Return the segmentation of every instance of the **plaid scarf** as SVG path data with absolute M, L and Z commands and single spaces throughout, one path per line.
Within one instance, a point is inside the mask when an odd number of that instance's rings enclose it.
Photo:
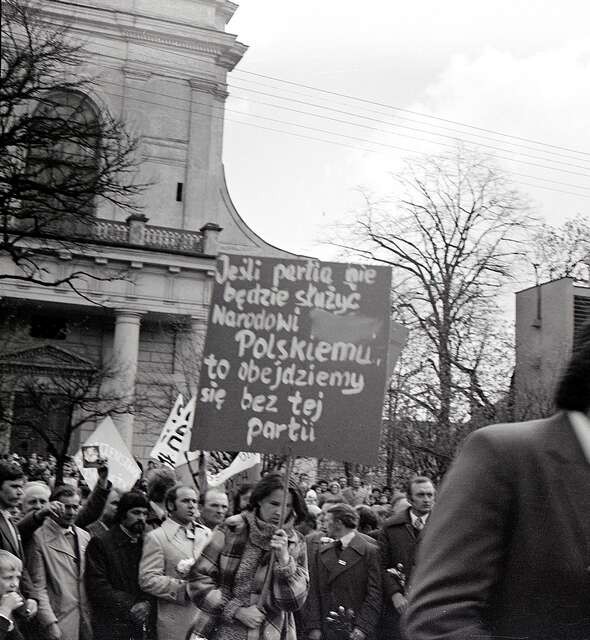
M 233 635 L 240 627 L 246 640 L 296 640 L 295 626 L 292 612 L 298 610 L 305 602 L 309 583 L 305 545 L 300 536 L 293 530 L 288 531 L 290 560 L 286 566 L 273 565 L 269 598 L 263 607 L 267 618 L 258 629 L 249 630 L 234 619 L 237 609 L 257 603 L 267 573 L 270 554 L 270 541 L 274 528 L 256 519 L 253 513 L 245 513 L 214 530 L 211 540 L 193 567 L 189 576 L 189 592 L 198 609 L 195 619 L 194 631 L 203 636 L 220 640 Z M 252 546 L 263 550 L 260 561 L 251 578 L 251 590 L 249 601 L 235 597 L 236 588 L 235 579 L 244 556 L 252 557 L 249 550 Z

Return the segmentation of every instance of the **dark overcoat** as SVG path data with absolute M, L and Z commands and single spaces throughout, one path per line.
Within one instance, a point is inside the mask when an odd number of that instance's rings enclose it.
M 401 571 L 405 577 L 405 585 L 407 586 L 413 570 L 417 546 L 422 535 L 412 526 L 409 507 L 386 520 L 383 524 L 377 538 L 379 545 L 384 597 L 382 617 L 380 623 L 380 638 L 394 640 L 401 637 L 400 624 L 400 617 L 392 603 L 392 596 L 396 593 L 405 594 L 406 589 L 402 581 L 389 572 L 391 568 Z M 400 564 L 402 569 L 397 569 Z
M 469 436 L 444 483 L 419 548 L 416 568 L 410 587 L 405 633 L 412 640 L 458 640 L 515 637 L 530 640 L 588 640 L 590 636 L 590 466 L 566 413 L 559 413 L 550 418 L 517 424 L 496 425 L 478 430 Z
M 87 592 L 91 608 L 92 623 L 94 632 L 94 640 L 127 640 L 138 631 L 131 620 L 130 611 L 134 604 L 141 601 L 152 601 L 151 597 L 141 591 L 138 580 L 138 570 L 142 552 L 143 540 L 133 543 L 117 524 L 109 530 L 90 539 L 87 546 L 85 579 Z
M 324 635 L 329 632 L 325 622 L 328 613 L 342 606 L 355 612 L 355 625 L 364 632 L 368 639 L 374 638 L 376 626 L 381 612 L 382 591 L 378 552 L 377 546 L 369 541 L 362 535 L 357 533 L 338 558 L 334 542 L 323 544 L 319 541 L 314 541 L 308 545 L 310 577 L 310 589 L 303 613 L 306 630 L 322 629 Z

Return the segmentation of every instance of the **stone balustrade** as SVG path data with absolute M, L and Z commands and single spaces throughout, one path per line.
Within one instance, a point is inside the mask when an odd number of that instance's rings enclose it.
M 195 254 L 203 254 L 203 236 L 202 232 L 175 229 L 164 227 L 147 225 L 145 216 L 134 214 L 128 218 L 126 222 L 122 222 L 100 219 L 95 219 L 93 237 L 104 242 L 137 246 L 143 246 L 166 251 L 178 251 Z
M 98 218 L 85 222 L 58 221 L 51 225 L 47 225 L 44 233 L 24 233 L 28 237 L 57 238 L 62 244 L 98 241 L 102 244 L 117 246 L 145 247 L 165 251 L 175 251 L 197 255 L 209 254 L 214 256 L 218 251 L 218 236 L 222 229 L 217 224 L 207 223 L 198 231 L 177 229 L 147 224 L 148 219 L 142 214 L 131 214 L 125 222 Z M 16 230 L 23 231 L 23 221 L 11 220 L 9 226 Z

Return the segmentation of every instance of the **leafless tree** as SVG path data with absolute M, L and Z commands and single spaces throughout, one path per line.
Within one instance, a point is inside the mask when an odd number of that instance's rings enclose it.
M 398 433 L 397 447 L 421 456 L 407 462 L 440 477 L 452 458 L 457 442 L 465 435 L 474 415 L 494 416 L 495 404 L 509 389 L 511 359 L 508 350 L 498 354 L 497 336 L 505 336 L 497 304 L 498 297 L 511 277 L 514 263 L 526 253 L 525 237 L 533 222 L 525 203 L 489 159 L 458 148 L 456 152 L 412 162 L 398 180 L 396 197 L 377 201 L 365 193 L 365 206 L 335 242 L 349 255 L 392 266 L 394 275 L 392 299 L 393 316 L 412 329 L 405 353 L 412 356 L 399 364 L 402 374 L 396 391 L 400 396 L 390 424 L 405 428 Z M 490 374 L 504 371 L 498 379 Z
M 579 214 L 572 218 L 567 219 L 561 226 L 557 227 L 547 224 L 543 224 L 535 235 L 530 254 L 530 259 L 536 270 L 537 278 L 541 281 L 558 279 L 564 277 L 571 277 L 575 280 L 590 282 L 590 217 Z
M 62 483 L 63 467 L 69 455 L 74 435 L 86 425 L 93 426 L 103 418 L 134 412 L 127 393 L 117 391 L 117 385 L 112 384 L 119 376 L 119 372 L 110 367 L 83 367 L 62 371 L 53 369 L 33 368 L 29 371 L 3 366 L 1 371 L 0 394 L 0 421 L 5 429 L 30 429 L 45 444 L 47 452 L 56 457 L 56 484 Z M 14 395 L 18 393 L 24 399 L 22 409 L 16 416 L 13 410 Z M 107 394 L 105 388 L 111 389 Z
M 63 277 L 55 275 L 47 265 L 47 259 L 61 251 L 80 247 L 92 237 L 96 206 L 99 200 L 106 200 L 123 209 L 134 210 L 134 197 L 146 186 L 135 183 L 138 140 L 127 132 L 123 122 L 95 104 L 89 96 L 94 83 L 85 70 L 86 55 L 81 44 L 75 42 L 67 28 L 47 23 L 41 10 L 24 0 L 3 0 L 2 5 L 2 32 L 0 90 L 0 258 L 17 267 L 0 269 L 0 280 L 23 281 L 49 287 L 65 283 L 75 288 L 82 278 L 97 278 L 93 274 L 75 270 Z

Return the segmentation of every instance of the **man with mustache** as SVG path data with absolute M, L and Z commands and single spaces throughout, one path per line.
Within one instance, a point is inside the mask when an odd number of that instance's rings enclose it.
M 143 539 L 149 507 L 149 502 L 143 493 L 131 491 L 121 496 L 115 518 L 115 525 L 108 530 L 91 539 L 87 547 L 85 579 L 91 608 L 94 636 L 94 640 L 124 640 L 149 638 L 153 628 L 151 612 L 155 611 L 151 597 L 143 592 L 139 586 L 138 573 L 143 546 Z
M 175 640 L 185 637 L 197 610 L 187 593 L 187 575 L 193 563 L 200 555 L 211 536 L 211 530 L 197 521 L 199 495 L 194 488 L 178 484 L 167 491 L 165 502 L 168 516 L 160 526 L 147 534 L 139 570 L 139 582 L 142 589 L 157 599 L 157 624 L 158 640 Z

